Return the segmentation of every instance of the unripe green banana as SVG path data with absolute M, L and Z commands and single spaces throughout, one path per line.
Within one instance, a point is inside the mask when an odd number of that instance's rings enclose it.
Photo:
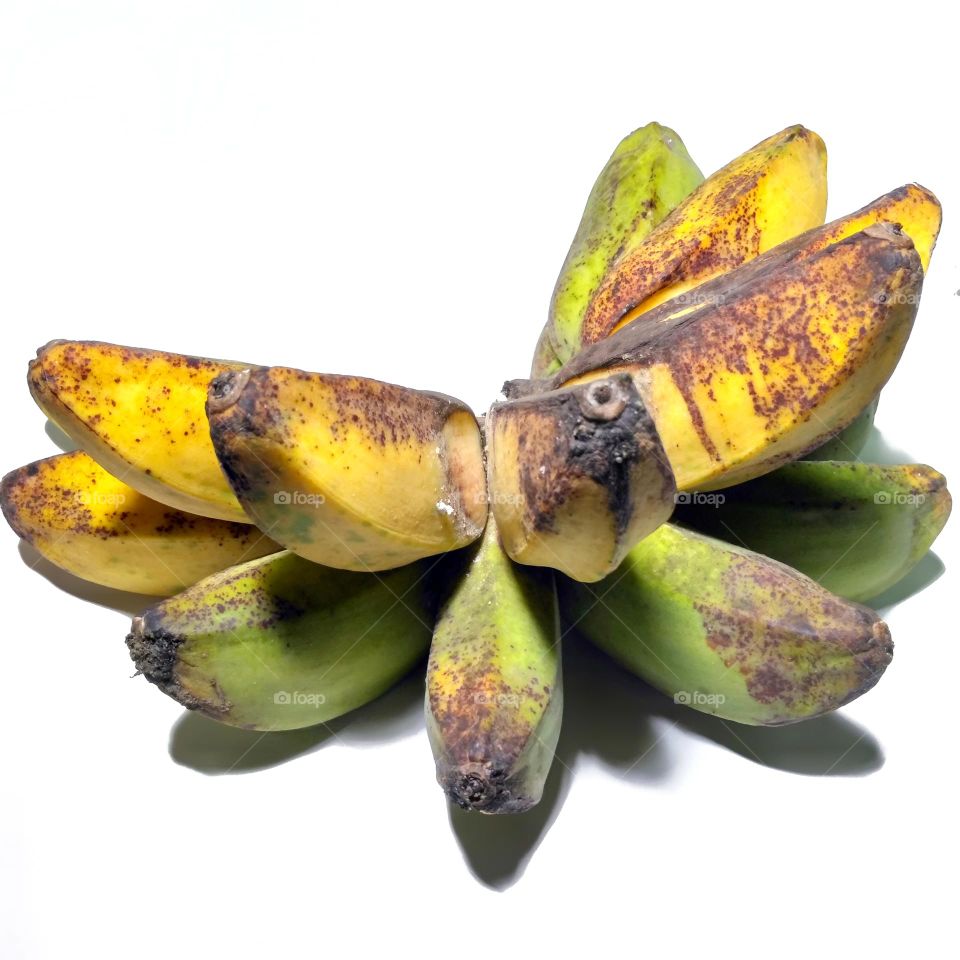
M 874 597 L 906 575 L 926 553 L 942 529 L 951 511 L 951 497 L 943 475 L 922 464 L 891 466 L 839 461 L 797 461 L 756 480 L 723 491 L 721 503 L 716 495 L 692 495 L 676 510 L 675 519 L 704 533 L 739 544 L 787 564 L 817 580 L 824 588 L 849 599 L 864 601 Z
M 231 726 L 268 731 L 302 728 L 329 720 L 377 698 L 411 669 L 428 649 L 432 620 L 423 580 L 426 569 L 421 562 L 376 575 L 325 568 L 286 552 L 236 566 L 206 579 L 174 597 L 155 604 L 134 620 L 127 642 L 138 671 L 181 704 Z
M 679 136 L 670 129 L 652 121 L 622 140 L 599 175 L 590 194 L 579 225 L 555 286 L 546 323 L 537 346 L 531 376 L 537 378 L 548 376 L 569 360 L 580 346 L 582 321 L 591 298 L 617 257 L 637 245 L 684 199 L 703 181 L 704 177 L 692 160 Z
M 428 665 L 425 707 L 427 728 L 437 767 L 437 778 L 447 795 L 462 808 L 489 813 L 519 813 L 539 802 L 559 735 L 562 707 L 558 613 L 553 571 L 512 564 L 501 547 L 494 521 L 491 515 L 482 539 L 450 573 L 452 589 L 441 610 L 434 633 Z
M 561 581 L 561 602 L 566 618 L 621 664 L 682 704 L 731 720 L 754 725 L 780 725 L 820 715 L 855 699 L 874 685 L 893 656 L 889 630 L 871 609 L 836 597 L 805 576 L 772 559 L 667 523 L 636 546 L 615 574 L 595 585 Z

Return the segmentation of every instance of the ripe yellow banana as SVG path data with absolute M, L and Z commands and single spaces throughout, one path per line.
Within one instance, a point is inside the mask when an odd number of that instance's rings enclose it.
M 465 404 L 453 398 L 357 377 L 307 373 L 285 367 L 226 372 L 212 383 L 207 408 L 212 440 L 225 473 L 249 517 L 274 539 L 295 552 L 318 563 L 349 570 L 384 570 L 461 547 L 480 536 L 487 510 L 481 438 L 475 416 Z
M 580 348 L 584 314 L 591 297 L 608 272 L 613 261 L 630 253 L 672 209 L 703 181 L 703 176 L 690 157 L 682 141 L 674 131 L 657 123 L 649 123 L 622 140 L 599 175 L 590 194 L 578 228 L 553 291 L 547 322 L 538 341 L 531 377 L 542 378 L 552 374 Z
M 488 413 L 486 425 L 490 504 L 507 554 L 518 563 L 553 567 L 580 581 L 596 581 L 613 571 L 633 545 L 668 519 L 674 508 L 675 483 L 664 449 L 630 375 L 625 373 L 493 405 Z
M 908 235 L 890 224 L 876 224 L 825 247 L 820 243 L 819 231 L 800 237 L 704 286 L 699 304 L 690 308 L 667 302 L 603 341 L 586 348 L 544 385 L 549 389 L 630 372 L 657 429 L 680 490 L 721 488 L 751 479 L 805 454 L 849 424 L 875 398 L 895 367 L 909 335 L 918 306 L 923 277 L 920 259 Z M 529 393 L 543 386 L 524 382 L 505 385 L 508 396 Z
M 7 474 L 0 485 L 0 507 L 13 530 L 50 562 L 85 580 L 117 589 L 157 596 L 170 595 L 226 567 L 278 551 L 280 547 L 253 526 L 189 514 L 153 500 L 109 474 L 81 450 L 33 463 Z
M 227 369 L 241 369 L 245 365 L 90 341 L 55 340 L 40 349 L 29 367 L 28 382 L 33 397 L 45 414 L 84 450 L 113 475 L 156 501 L 198 515 L 249 523 L 224 477 L 210 441 L 204 409 L 208 384 Z
M 432 619 L 422 563 L 377 576 L 324 568 L 285 551 L 225 570 L 202 581 L 174 597 L 157 603 L 134 620 L 126 642 L 139 673 L 185 707 L 227 724 L 253 730 L 289 730 L 322 723 L 373 700 L 409 672 L 428 650 Z
M 826 211 L 826 149 L 820 137 L 801 126 L 792 126 L 764 140 L 709 177 L 639 244 L 621 254 L 612 264 L 585 311 L 582 333 L 583 344 L 599 341 L 637 315 L 716 276 L 721 275 L 806 230 L 823 223 Z
M 427 727 L 437 766 L 437 780 L 451 799 L 461 807 L 486 813 L 511 813 L 524 811 L 539 801 L 554 754 L 561 723 L 562 691 L 557 604 L 553 572 L 515 566 L 503 553 L 492 517 L 479 544 L 469 551 L 469 557 L 451 560 L 450 589 L 436 624 L 428 662 L 425 707 Z
M 745 724 L 778 725 L 814 717 L 838 708 L 872 688 L 890 662 L 893 648 L 888 628 L 872 610 L 832 595 L 811 579 L 774 560 L 667 523 L 633 549 L 621 568 L 597 586 L 561 580 L 561 602 L 566 618 L 617 661 L 683 705 Z

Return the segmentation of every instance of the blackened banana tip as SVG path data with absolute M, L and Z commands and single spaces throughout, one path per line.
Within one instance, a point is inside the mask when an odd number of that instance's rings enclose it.
M 488 806 L 498 792 L 479 768 L 471 766 L 456 771 L 448 787 L 448 793 L 452 800 L 463 809 L 474 810 L 481 810 Z
M 251 371 L 248 367 L 238 371 L 226 371 L 218 375 L 210 384 L 207 401 L 207 412 L 213 414 L 222 412 L 236 403 L 250 379 Z

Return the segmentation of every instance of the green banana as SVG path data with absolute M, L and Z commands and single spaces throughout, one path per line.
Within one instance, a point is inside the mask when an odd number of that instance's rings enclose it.
M 286 552 L 242 564 L 202 580 L 182 593 L 152 606 L 134 621 L 126 642 L 139 672 L 184 706 L 227 724 L 248 729 L 272 731 L 306 727 L 332 719 L 376 698 L 411 670 L 428 649 L 432 620 L 423 578 L 426 569 L 421 562 L 376 575 L 325 568 Z
M 437 780 L 450 798 L 462 808 L 490 813 L 523 812 L 539 801 L 559 737 L 562 709 L 558 610 L 552 570 L 514 565 L 502 550 L 492 516 L 478 546 L 469 548 L 467 563 L 451 573 L 452 588 L 436 623 L 428 664 L 425 709 L 427 728 L 437 767 Z
M 601 172 L 590 194 L 578 228 L 553 291 L 547 322 L 538 341 L 531 376 L 537 378 L 548 376 L 569 360 L 580 346 L 582 321 L 591 299 L 617 257 L 632 249 L 705 179 L 690 157 L 681 139 L 673 130 L 652 122 L 630 134 L 621 141 Z
M 857 459 L 865 447 L 871 434 L 879 401 L 879 394 L 848 426 L 823 444 L 805 456 L 805 460 L 830 461 L 834 460 L 841 461 Z
M 813 717 L 842 706 L 872 688 L 890 661 L 893 648 L 888 628 L 871 609 L 836 597 L 807 577 L 770 558 L 667 524 L 639 543 L 615 573 L 594 586 L 569 580 L 561 582 L 561 603 L 566 619 L 618 662 L 682 704 L 728 719 L 753 725 L 779 725 Z
M 825 588 L 848 599 L 864 601 L 876 596 L 907 574 L 926 553 L 944 526 L 951 510 L 951 497 L 942 474 L 924 465 L 887 466 L 854 462 L 822 461 L 797 461 L 756 480 L 726 490 L 720 495 L 688 495 L 673 518 L 702 532 L 739 544 L 787 564 L 815 579 Z

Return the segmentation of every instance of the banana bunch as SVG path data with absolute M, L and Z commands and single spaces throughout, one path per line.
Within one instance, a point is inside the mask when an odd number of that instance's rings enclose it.
M 13 531 L 48 561 L 87 581 L 159 598 L 132 623 L 126 642 L 138 672 L 182 705 L 226 724 L 268 732 L 323 723 L 369 702 L 425 661 L 425 715 L 440 785 L 456 805 L 488 813 L 521 812 L 539 802 L 560 732 L 563 698 L 560 638 L 574 628 L 625 667 L 682 704 L 743 724 L 783 725 L 832 711 L 872 688 L 892 659 L 890 630 L 866 603 L 906 575 L 933 544 L 952 508 L 944 477 L 926 465 L 860 462 L 882 390 L 906 347 L 940 225 L 940 205 L 929 190 L 910 183 L 826 224 L 826 150 L 819 136 L 798 125 L 772 135 L 705 179 L 674 130 L 651 123 L 621 141 L 593 188 L 556 285 L 528 379 L 507 381 L 500 399 L 481 418 L 457 398 L 355 376 L 201 358 L 90 341 L 52 341 L 28 365 L 30 394 L 78 449 L 13 470 L 0 483 L 0 505 Z

